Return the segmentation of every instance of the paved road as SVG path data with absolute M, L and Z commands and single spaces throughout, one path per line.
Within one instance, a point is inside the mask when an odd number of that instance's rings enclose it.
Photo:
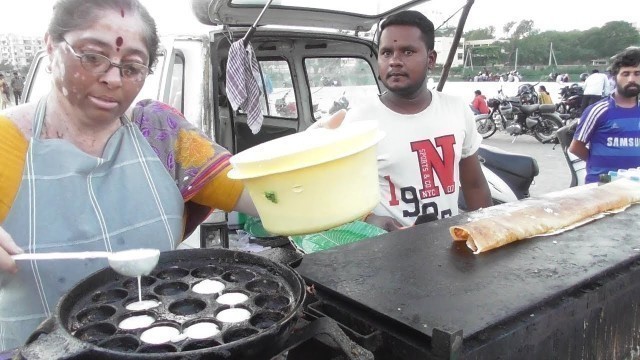
M 541 144 L 536 139 L 529 135 L 521 136 L 514 138 L 501 131 L 499 131 L 488 139 L 484 139 L 483 143 L 499 148 L 506 151 L 529 155 L 536 159 L 538 163 L 540 171 L 531 187 L 530 191 L 533 196 L 564 189 L 569 187 L 571 177 L 568 166 L 559 145 L 553 150 L 554 144 Z

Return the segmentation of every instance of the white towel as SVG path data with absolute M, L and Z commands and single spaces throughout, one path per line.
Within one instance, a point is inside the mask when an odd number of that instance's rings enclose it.
M 254 52 L 250 43 L 245 48 L 241 39 L 232 44 L 230 48 L 227 62 L 226 81 L 226 88 L 227 96 L 231 105 L 234 110 L 241 108 L 247 112 L 247 123 L 253 134 L 258 133 L 261 128 L 263 121 L 263 116 L 260 104 L 261 88 L 260 84 L 262 83 L 259 65 Z

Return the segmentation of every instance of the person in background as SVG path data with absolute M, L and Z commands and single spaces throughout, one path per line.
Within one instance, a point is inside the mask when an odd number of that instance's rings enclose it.
M 590 106 L 583 112 L 572 141 L 568 150 L 586 162 L 587 168 L 586 183 L 599 182 L 599 175 L 620 169 L 637 168 L 640 164 L 640 145 L 638 141 L 638 124 L 640 117 L 640 107 L 638 103 L 638 97 L 640 93 L 640 47 L 629 47 L 611 58 L 611 72 L 615 77 L 616 86 L 614 92 L 606 99 Z
M 13 75 L 13 76 L 10 83 L 12 91 L 14 95 L 14 100 L 16 105 L 18 105 L 20 101 L 23 89 L 24 83 L 24 78 L 20 76 L 18 72 L 14 70 Z
M 604 97 L 608 95 L 609 86 L 608 83 L 608 77 L 604 73 L 600 73 L 598 69 L 593 69 L 592 74 L 587 77 L 584 84 L 583 89 L 584 89 L 581 107 L 582 114 L 586 108 L 590 105 L 599 101 Z
M 483 95 L 480 90 L 475 90 L 475 96 L 470 106 L 474 114 L 488 114 L 490 111 L 486 101 L 486 96 Z
M 378 67 L 380 77 L 387 90 L 368 103 L 350 110 L 343 121 L 347 123 L 370 120 L 374 120 L 386 135 L 378 144 L 378 175 L 381 193 L 381 201 L 368 219 L 372 217 L 404 226 L 413 225 L 419 215 L 429 216 L 432 220 L 458 215 L 458 196 L 461 188 L 469 210 L 492 206 L 489 188 L 480 166 L 477 151 L 482 139 L 476 129 L 473 115 L 463 98 L 428 90 L 425 84 L 428 72 L 435 66 L 437 54 L 434 50 L 434 24 L 420 12 L 408 10 L 390 16 L 381 24 L 379 36 Z M 333 127 L 340 123 L 341 118 L 333 123 L 318 126 Z M 380 226 L 388 230 L 392 226 Z
M 11 103 L 9 98 L 10 96 L 10 88 L 4 75 L 0 73 L 0 109 L 6 109 Z
M 539 103 L 542 104 L 553 104 L 553 100 L 552 100 L 550 95 L 546 89 L 545 85 L 540 85 L 538 89 L 539 95 Z
M 230 154 L 195 128 L 176 110 L 162 103 L 145 100 L 131 107 L 157 59 L 159 43 L 155 22 L 138 0 L 57 0 L 45 38 L 53 89 L 40 101 L 17 106 L 0 113 L 0 268 L 0 350 L 21 346 L 40 322 L 52 314 L 60 297 L 79 280 L 106 266 L 100 259 L 75 260 L 72 264 L 66 261 L 29 261 L 17 265 L 9 255 L 23 252 L 114 251 L 136 248 L 172 249 L 215 208 L 258 215 L 241 182 L 227 178 Z

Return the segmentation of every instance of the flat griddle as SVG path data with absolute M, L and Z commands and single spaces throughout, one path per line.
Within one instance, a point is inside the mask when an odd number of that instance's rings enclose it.
M 325 251 L 306 255 L 297 270 L 307 282 L 326 293 L 354 304 L 380 318 L 403 324 L 430 337 L 435 328 L 452 332 L 462 330 L 465 338 L 473 336 L 484 330 L 519 316 L 535 316 L 548 302 L 585 287 L 592 286 L 610 274 L 628 269 L 633 262 L 640 260 L 640 221 L 640 205 L 633 205 L 624 212 L 609 216 L 558 235 L 531 238 L 474 256 L 463 242 L 453 242 L 448 227 L 467 221 L 468 214 L 416 226 L 352 244 L 338 247 Z

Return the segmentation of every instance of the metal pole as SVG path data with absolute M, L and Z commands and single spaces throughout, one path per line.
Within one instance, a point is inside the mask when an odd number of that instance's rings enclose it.
M 474 0 L 467 0 L 457 26 L 453 41 L 446 61 L 444 65 L 438 85 L 436 90 L 440 92 L 443 88 L 448 75 L 459 44 L 470 9 L 474 2 Z
M 268 1 L 265 5 L 257 18 L 252 26 L 242 39 L 243 43 L 243 45 L 245 48 L 248 44 L 255 31 L 258 24 L 263 15 L 272 2 L 274 0 L 268 0 Z

